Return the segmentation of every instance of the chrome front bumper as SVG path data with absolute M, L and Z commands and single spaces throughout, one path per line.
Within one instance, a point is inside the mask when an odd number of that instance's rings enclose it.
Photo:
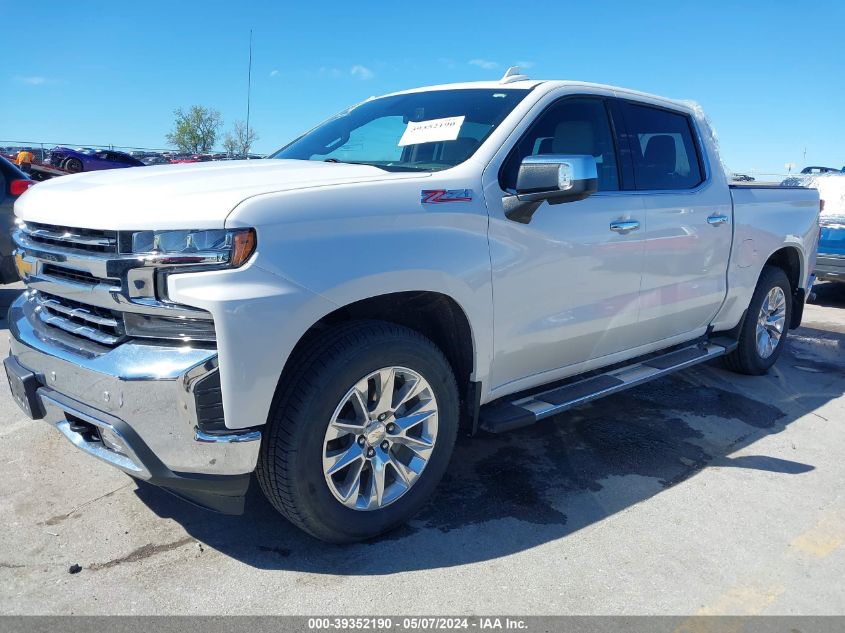
M 238 512 L 234 498 L 243 495 L 256 464 L 260 445 L 260 431 L 249 430 L 220 434 L 203 434 L 197 427 L 192 387 L 202 378 L 217 369 L 217 350 L 131 341 L 102 353 L 93 353 L 75 345 L 74 338 L 42 324 L 34 314 L 35 304 L 25 292 L 10 308 L 8 318 L 11 337 L 11 354 L 20 366 L 37 376 L 39 386 L 36 393 L 46 414 L 44 419 L 51 423 L 80 449 L 136 477 L 167 488 L 198 503 L 228 512 Z M 95 434 L 75 432 L 86 425 L 98 429 Z M 213 503 L 217 496 L 224 497 L 221 504 Z

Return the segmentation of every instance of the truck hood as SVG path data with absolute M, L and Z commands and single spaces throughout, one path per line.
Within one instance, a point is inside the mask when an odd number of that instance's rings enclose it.
M 430 173 L 388 172 L 372 166 L 310 161 L 269 159 L 211 162 L 177 165 L 150 166 L 100 171 L 59 177 L 34 185 L 15 203 L 15 214 L 23 220 L 57 225 L 108 230 L 183 229 L 223 228 L 226 218 L 240 202 L 257 195 L 306 188 L 332 186 L 353 183 L 427 177 Z

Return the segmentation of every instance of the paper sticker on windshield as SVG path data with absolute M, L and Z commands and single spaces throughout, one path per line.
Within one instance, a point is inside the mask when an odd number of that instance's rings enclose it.
M 458 116 L 422 121 L 410 121 L 398 144 L 399 147 L 425 143 L 456 140 L 466 116 Z

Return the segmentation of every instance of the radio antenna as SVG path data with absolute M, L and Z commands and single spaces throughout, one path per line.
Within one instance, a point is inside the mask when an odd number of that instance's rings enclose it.
M 246 130 L 246 140 L 249 141 L 250 137 L 250 107 L 251 85 L 252 52 L 252 46 L 253 30 L 250 28 L 249 47 L 248 81 L 247 96 Z M 249 151 L 247 151 L 246 159 L 249 159 Z

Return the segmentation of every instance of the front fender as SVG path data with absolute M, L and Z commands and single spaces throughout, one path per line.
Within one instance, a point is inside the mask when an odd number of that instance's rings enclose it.
M 309 327 L 339 306 L 295 283 L 263 269 L 253 261 L 240 269 L 173 275 L 168 278 L 168 293 L 172 300 L 207 310 L 213 315 L 216 333 L 225 425 L 232 430 L 264 425 L 285 362 L 296 344 Z
M 467 317 L 473 337 L 474 359 L 473 380 L 486 383 L 492 357 L 493 305 L 487 210 L 481 195 L 471 195 L 469 201 L 443 204 L 421 203 L 421 188 L 465 188 L 473 182 L 468 175 L 458 172 L 438 175 L 437 183 L 419 178 L 301 190 L 258 196 L 241 204 L 226 221 L 226 226 L 256 226 L 258 239 L 257 265 L 308 290 L 337 307 L 392 293 L 429 291 L 446 295 L 455 301 Z

